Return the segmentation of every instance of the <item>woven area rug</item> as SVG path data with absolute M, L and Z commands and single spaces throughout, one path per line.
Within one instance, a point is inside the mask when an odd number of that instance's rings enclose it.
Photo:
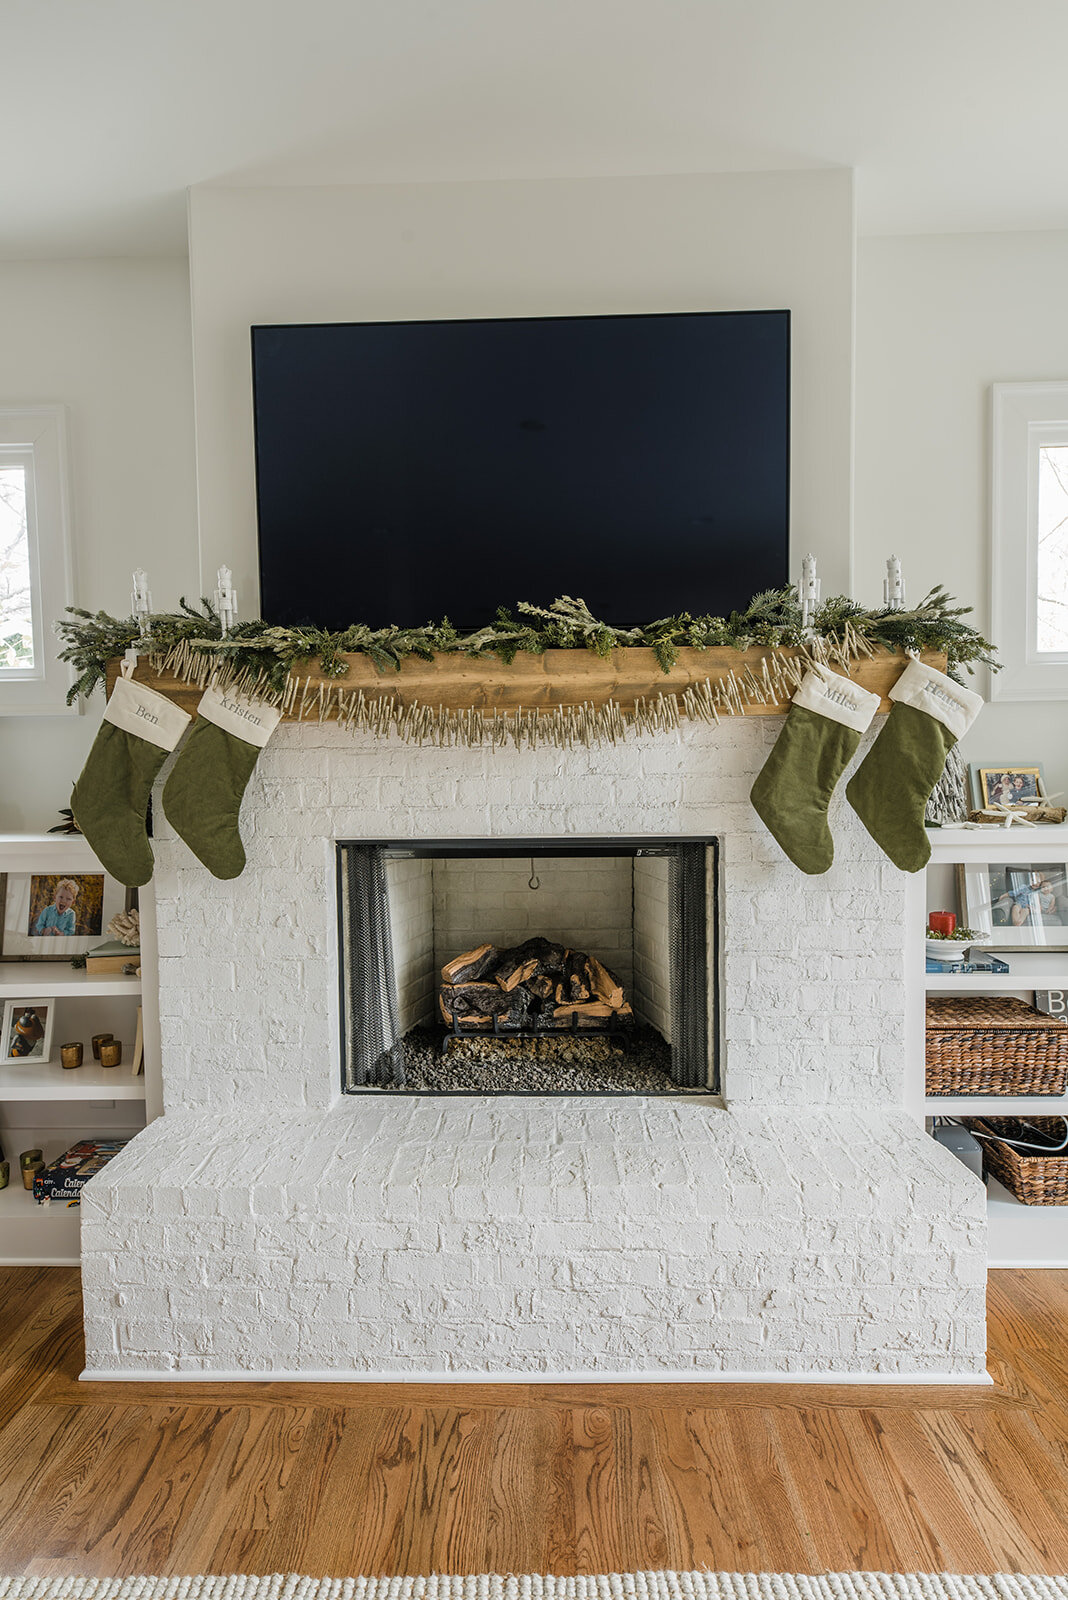
M 660 1571 L 561 1577 L 534 1575 L 504 1576 L 490 1575 L 330 1579 L 291 1574 L 266 1576 L 129 1577 L 124 1579 L 0 1577 L 0 1600 L 1068 1600 L 1068 1576 L 973 1576 L 918 1574 L 842 1573 L 821 1576 Z

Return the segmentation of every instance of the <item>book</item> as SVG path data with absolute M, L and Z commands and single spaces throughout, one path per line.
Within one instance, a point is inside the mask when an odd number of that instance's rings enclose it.
M 133 1076 L 138 1076 L 144 1070 L 144 1036 L 142 1007 L 138 1005 L 135 1039 L 131 1064 L 131 1072 Z
M 1010 972 L 1009 964 L 995 956 L 988 956 L 978 961 L 960 962 L 940 961 L 927 957 L 926 962 L 926 973 L 931 974 L 943 974 L 947 975 L 981 973 L 999 974 L 1004 975 Z
M 86 952 L 86 972 L 90 974 L 121 974 L 124 967 L 130 965 L 136 968 L 140 966 L 140 948 L 123 945 L 118 941 L 110 940 Z
M 82 1188 L 96 1172 L 100 1170 L 129 1142 L 128 1138 L 83 1140 L 69 1148 L 63 1155 L 38 1171 L 34 1179 L 33 1194 L 38 1204 L 62 1203 L 69 1207 L 79 1205 Z

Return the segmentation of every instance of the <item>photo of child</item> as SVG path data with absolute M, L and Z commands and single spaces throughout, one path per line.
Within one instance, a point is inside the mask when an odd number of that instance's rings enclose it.
M 102 931 L 104 874 L 84 874 L 69 876 L 43 874 L 30 876 L 28 922 L 24 932 L 33 938 L 99 937 Z
M 125 909 L 125 890 L 103 871 L 67 871 L 0 874 L 0 957 L 6 961 L 58 962 L 80 956 L 101 943 L 110 921 Z
M 72 879 L 62 878 L 57 885 L 53 902 L 40 912 L 30 932 L 36 936 L 48 936 L 71 937 L 77 932 L 76 916 L 73 907 L 79 891 L 78 886 Z
M 7 1037 L 5 1043 L 5 1052 L 8 1059 L 17 1061 L 43 1058 L 48 1010 L 46 1006 L 27 1006 L 13 1008 Z
M 1004 869 L 991 869 L 992 922 L 994 927 L 1068 926 L 1068 890 L 1063 867 L 1009 867 Z

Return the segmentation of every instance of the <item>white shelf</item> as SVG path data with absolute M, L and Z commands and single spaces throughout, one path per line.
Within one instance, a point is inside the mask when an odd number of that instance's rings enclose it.
M 0 1065 L 0 1101 L 146 1100 L 145 1075 L 133 1076 L 128 1058 L 132 1045 L 124 1048 L 124 1064 L 114 1068 L 104 1068 L 90 1057 L 80 1068 L 65 1071 L 59 1062 Z
M 929 1116 L 942 1115 L 952 1116 L 963 1115 L 973 1116 L 990 1115 L 1008 1116 L 1029 1114 L 1068 1115 L 1068 1096 L 966 1096 L 926 1096 L 924 1100 L 925 1115 Z
M 1019 1266 L 1028 1267 L 1068 1267 L 1068 1206 L 1028 1206 L 1019 1201 L 992 1176 L 987 1184 L 988 1263 L 991 1268 Z
M 78 835 L 17 834 L 0 834 L 0 855 L 5 872 L 31 871 L 47 873 L 80 869 L 91 872 L 104 870 L 85 838 Z
M 1008 829 L 1000 827 L 967 829 L 963 828 L 934 828 L 926 830 L 932 849 L 931 864 L 953 864 L 970 861 L 1015 862 L 1058 860 L 1065 859 L 1068 848 L 1068 822 L 1060 824 L 1023 827 L 1018 825 Z
M 52 962 L 0 962 L 0 998 L 60 998 L 139 997 L 142 986 L 140 977 L 117 974 L 91 975 L 71 967 L 69 961 Z

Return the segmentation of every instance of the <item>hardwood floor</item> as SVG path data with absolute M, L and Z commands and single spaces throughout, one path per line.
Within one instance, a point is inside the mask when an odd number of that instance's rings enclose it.
M 594 1572 L 660 1567 L 822 1572 L 843 1569 L 1068 1572 L 1068 1271 L 998 1271 L 989 1289 L 992 1389 L 765 1386 L 521 1386 L 82 1384 L 79 1280 L 73 1269 L 0 1269 L 0 1574 L 103 1574 L 298 1571 L 315 1575 L 454 1572 Z

